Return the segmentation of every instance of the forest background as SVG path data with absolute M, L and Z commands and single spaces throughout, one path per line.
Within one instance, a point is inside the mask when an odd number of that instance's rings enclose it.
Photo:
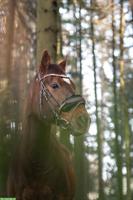
M 67 71 L 69 76 L 73 79 L 77 86 L 79 92 L 85 97 L 88 111 L 91 117 L 91 125 L 89 131 L 83 136 L 75 138 L 65 133 L 58 134 L 59 140 L 67 146 L 74 155 L 75 169 L 77 176 L 77 186 L 75 200 L 133 200 L 133 91 L 133 2 L 125 0 L 31 0 L 0 0 L 0 195 L 4 195 L 9 163 L 16 141 L 22 130 L 22 117 L 23 103 L 26 96 L 29 84 L 38 68 L 40 58 L 43 48 L 47 49 L 55 62 L 67 56 Z

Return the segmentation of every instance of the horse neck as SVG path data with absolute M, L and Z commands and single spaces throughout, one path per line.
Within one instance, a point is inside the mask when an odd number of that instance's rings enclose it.
M 47 156 L 49 151 L 50 151 L 51 137 L 51 124 L 49 123 L 43 122 L 36 117 L 37 116 L 32 115 L 25 119 L 24 128 L 22 139 L 22 143 L 21 141 L 24 157 L 26 156 L 26 155 L 30 157 L 41 158 L 41 156 L 43 157 Z
M 51 145 L 53 138 L 52 140 L 51 129 L 52 125 L 50 122 L 50 120 L 45 119 L 45 121 L 40 118 L 39 106 L 38 101 L 39 103 L 39 86 L 38 82 L 36 82 L 36 78 L 31 85 L 29 91 L 29 95 L 26 102 L 25 107 L 25 111 L 23 127 L 23 132 L 20 150 L 21 158 L 22 162 L 27 159 L 27 160 L 31 158 L 37 160 L 42 157 L 45 159 L 47 159 L 47 155 L 50 154 L 51 154 Z M 46 106 L 45 106 L 46 108 L 48 107 Z M 47 111 L 48 110 L 44 111 L 47 112 Z M 38 97 L 38 98 L 34 98 L 37 97 Z

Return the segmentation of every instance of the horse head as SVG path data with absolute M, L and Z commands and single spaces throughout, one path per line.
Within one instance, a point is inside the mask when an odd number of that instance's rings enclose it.
M 55 123 L 64 128 L 69 130 L 70 133 L 74 135 L 79 135 L 84 133 L 87 131 L 90 120 L 89 116 L 85 107 L 85 101 L 83 97 L 79 95 L 76 95 L 75 90 L 75 86 L 71 79 L 67 76 L 65 71 L 66 65 L 66 61 L 64 60 L 58 64 L 52 64 L 51 61 L 50 57 L 46 49 L 43 53 L 41 61 L 39 68 L 39 71 L 36 76 L 33 84 L 35 88 L 33 92 L 33 87 L 31 88 L 32 108 L 33 113 L 37 114 L 40 119 L 45 121 L 43 122 L 46 123 Z

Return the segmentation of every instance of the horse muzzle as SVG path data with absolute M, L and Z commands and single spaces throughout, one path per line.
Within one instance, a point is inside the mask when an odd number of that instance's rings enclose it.
M 60 126 L 64 128 L 69 130 L 71 134 L 75 136 L 80 135 L 86 133 L 89 127 L 90 123 L 90 118 L 88 113 L 85 107 L 85 101 L 83 97 L 79 95 L 75 95 L 66 99 L 61 105 L 59 111 L 60 109 Z

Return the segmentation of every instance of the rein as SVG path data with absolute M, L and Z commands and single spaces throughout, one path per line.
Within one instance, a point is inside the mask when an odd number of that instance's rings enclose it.
M 64 125 L 62 126 L 65 130 L 70 124 L 70 122 L 62 118 L 60 115 L 61 112 L 68 112 L 70 110 L 74 110 L 81 104 L 85 104 L 85 100 L 79 95 L 74 95 L 65 99 L 60 105 L 58 102 L 52 94 L 48 89 L 46 85 L 45 84 L 45 79 L 48 77 L 57 77 L 69 79 L 71 83 L 71 79 L 65 75 L 55 74 L 48 74 L 42 77 L 41 78 L 39 72 L 38 74 L 38 79 L 40 83 L 40 102 L 39 100 L 40 113 L 41 117 L 45 119 L 46 117 L 47 116 L 42 114 L 43 99 L 44 97 L 47 103 L 48 103 L 49 107 L 50 108 L 57 123 L 57 124 Z M 53 101 L 57 106 L 55 109 L 55 104 L 54 106 Z

